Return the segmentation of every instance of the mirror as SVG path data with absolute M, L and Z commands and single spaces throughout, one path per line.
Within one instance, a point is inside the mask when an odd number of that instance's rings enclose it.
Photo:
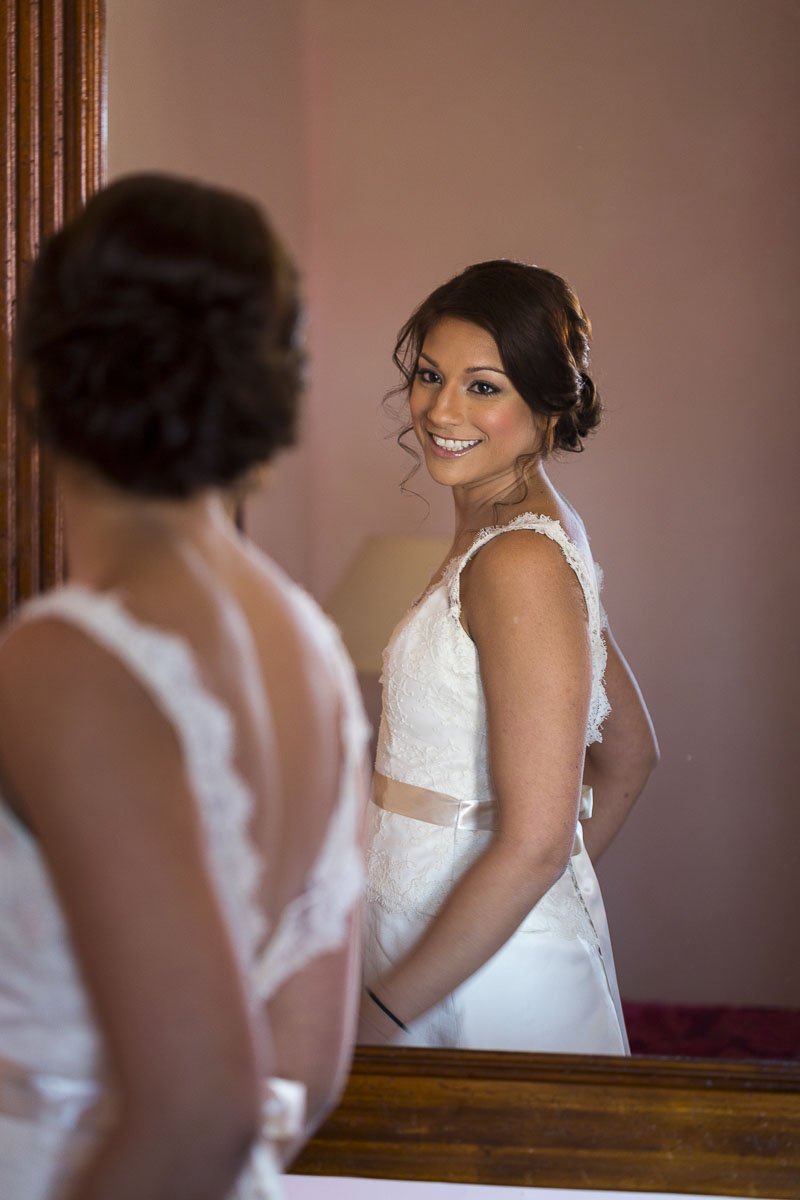
M 448 532 L 450 499 L 417 480 L 431 507 L 400 497 L 396 485 L 407 467 L 378 401 L 394 379 L 388 356 L 397 327 L 428 289 L 469 261 L 502 254 L 550 265 L 573 282 L 594 322 L 596 367 L 607 419 L 582 455 L 558 468 L 555 479 L 582 513 L 606 576 L 605 599 L 615 633 L 639 676 L 661 740 L 662 763 L 619 840 L 599 866 L 623 994 L 645 1002 L 800 1007 L 800 960 L 785 947 L 786 914 L 794 909 L 793 880 L 781 864 L 800 836 L 790 715 L 796 685 L 789 647 L 797 589 L 791 585 L 794 389 L 785 353 L 793 323 L 794 187 L 788 148 L 797 97 L 795 14 L 780 0 L 710 0 L 667 5 L 507 0 L 465 8 L 458 0 L 412 0 L 403 9 L 370 0 L 303 4 L 237 0 L 234 14 L 215 0 L 175 3 L 108 1 L 109 172 L 161 166 L 221 180 L 260 197 L 305 270 L 313 375 L 302 448 L 277 466 L 272 492 L 249 506 L 247 524 L 256 538 L 324 601 L 366 535 L 381 532 Z
M 42 0 L 36 6 L 5 4 L 3 10 L 5 68 L 2 89 L 2 175 L 0 183 L 3 246 L 3 303 L 0 366 L 0 462 L 4 495 L 0 515 L 0 618 L 10 617 L 20 602 L 63 579 L 65 553 L 61 512 L 51 465 L 17 415 L 11 402 L 11 332 L 16 300 L 42 236 L 56 227 L 98 187 L 103 177 L 105 86 L 102 0 L 82 0 L 66 7 L 55 0 Z
M 794 208 L 786 155 L 796 37 L 792 13 L 778 0 L 652 6 L 497 2 L 489 29 L 455 0 L 409 0 L 398 23 L 396 5 L 347 0 L 347 22 L 338 6 L 237 0 L 236 19 L 217 1 L 108 0 L 112 173 L 158 165 L 218 179 L 260 196 L 307 268 L 317 375 L 304 447 L 279 466 L 271 496 L 247 515 L 252 531 L 289 569 L 324 597 L 380 507 L 380 528 L 415 531 L 419 519 L 386 488 L 399 472 L 393 448 L 381 442 L 377 398 L 388 384 L 387 351 L 397 324 L 432 283 L 473 259 L 500 252 L 549 263 L 574 280 L 595 320 L 597 364 L 609 404 L 608 428 L 579 463 L 565 468 L 564 486 L 585 514 L 608 572 L 607 605 L 651 700 L 668 760 L 603 871 L 622 983 L 642 997 L 800 1004 L 796 957 L 783 945 L 791 882 L 781 864 L 798 835 L 788 720 L 792 665 L 785 651 L 795 590 L 788 587 L 791 393 L 783 354 L 794 312 L 788 298 Z M 435 1178 L 480 1178 L 487 1168 L 479 1132 L 486 1112 L 519 1114 L 521 1087 L 531 1129 L 538 1128 L 544 1101 L 577 1116 L 566 1156 L 541 1139 L 535 1160 L 540 1183 L 715 1191 L 698 1177 L 699 1151 L 716 1145 L 741 1163 L 734 1192 L 789 1197 L 795 1185 L 798 1075 L 794 1064 L 655 1063 L 614 1059 L 361 1050 L 343 1106 L 298 1167 L 390 1175 L 414 1164 L 407 1147 L 428 1120 Z M 631 1110 L 646 1113 L 649 1167 L 630 1167 Z M 398 1120 L 398 1077 L 416 1094 L 408 1126 Z M 100 58 L 73 45 L 71 64 L 88 63 L 94 85 L 101 79 Z M 441 497 L 433 496 L 429 530 L 443 532 L 448 519 Z M 459 1113 L 441 1101 L 455 1093 L 470 1098 Z M 673 1155 L 674 1176 L 651 1174 Z M 100 14 L 89 0 L 74 12 Z

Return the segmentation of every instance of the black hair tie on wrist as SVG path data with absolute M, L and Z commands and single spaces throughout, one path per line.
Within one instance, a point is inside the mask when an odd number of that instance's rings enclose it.
M 406 1024 L 397 1017 L 379 998 L 368 986 L 365 990 L 370 999 L 404 1032 L 408 1032 L 408 1028 Z

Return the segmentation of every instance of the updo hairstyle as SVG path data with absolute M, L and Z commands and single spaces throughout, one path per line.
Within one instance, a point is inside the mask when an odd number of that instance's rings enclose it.
M 81 461 L 123 490 L 156 497 L 183 498 L 206 488 L 230 485 L 293 440 L 303 361 L 295 341 L 299 307 L 295 270 L 256 206 L 247 199 L 218 188 L 167 175 L 145 174 L 121 178 L 92 197 L 82 211 L 46 242 L 33 268 L 19 319 L 17 396 L 37 435 L 63 455 Z
M 399 390 L 410 392 L 425 336 L 440 319 L 450 317 L 468 321 L 487 331 L 496 342 L 505 372 L 536 417 L 558 417 L 546 450 L 582 451 L 582 439 L 599 423 L 602 404 L 589 370 L 591 326 L 574 292 L 560 276 L 541 268 L 503 259 L 474 264 L 440 287 L 421 303 L 401 330 L 392 356 L 405 381 Z

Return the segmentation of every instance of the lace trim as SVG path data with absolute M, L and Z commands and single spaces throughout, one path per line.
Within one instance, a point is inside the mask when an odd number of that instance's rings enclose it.
M 609 623 L 608 616 L 603 603 L 602 596 L 604 585 L 604 573 L 602 568 L 596 560 L 593 564 L 597 590 L 601 632 L 607 631 L 609 627 Z
M 449 894 L 458 871 L 454 854 L 456 843 L 453 830 L 387 812 L 371 805 L 368 841 L 366 898 L 393 913 L 412 913 L 428 917 L 434 915 Z M 487 839 L 479 845 L 484 850 Z M 469 864 L 466 860 L 463 865 L 464 871 Z
M 77 585 L 70 585 L 29 602 L 20 616 L 26 620 L 52 616 L 71 621 L 123 662 L 156 703 L 178 734 L 191 784 L 206 829 L 209 860 L 218 893 L 233 938 L 249 975 L 257 947 L 267 933 L 268 921 L 256 902 L 256 888 L 264 865 L 247 832 L 252 812 L 252 796 L 234 766 L 234 728 L 230 712 L 201 682 L 190 646 L 182 637 L 139 622 L 126 611 L 118 594 L 97 593 Z
M 386 912 L 428 918 L 434 916 L 458 880 L 486 849 L 492 838 L 491 832 L 448 829 L 375 808 L 372 813 L 368 862 L 367 899 L 380 905 Z M 553 933 L 569 939 L 580 939 L 594 946 L 599 945 L 596 932 L 570 863 L 562 876 L 540 899 L 520 924 L 517 933 Z
M 342 706 L 341 741 L 344 755 L 337 806 L 330 820 L 321 849 L 307 878 L 303 892 L 292 900 L 283 911 L 268 946 L 263 951 L 256 966 L 255 982 L 258 995 L 262 1000 L 268 998 L 291 976 L 301 970 L 318 955 L 337 949 L 346 941 L 349 915 L 362 895 L 365 868 L 359 841 L 365 751 L 370 731 L 363 709 L 354 671 L 335 626 L 322 615 L 314 602 L 300 588 L 295 588 L 296 599 L 315 618 L 317 629 L 325 634 L 323 648 L 337 678 Z
M 575 544 L 568 536 L 558 520 L 540 514 L 522 513 L 507 524 L 500 526 L 490 526 L 480 531 L 466 553 L 449 564 L 441 581 L 447 586 L 450 608 L 460 630 L 467 636 L 461 624 L 460 576 L 465 566 L 480 548 L 499 534 L 519 529 L 526 529 L 543 534 L 559 545 L 568 563 L 573 570 L 581 586 L 586 604 L 592 652 L 592 685 L 586 742 L 587 746 L 602 739 L 601 725 L 611 711 L 604 685 L 604 676 L 608 652 L 601 632 L 607 625 L 607 619 L 600 603 L 598 582 L 593 569 Z
M 330 820 L 321 849 L 308 874 L 303 892 L 285 906 L 266 945 L 268 922 L 257 902 L 257 886 L 264 864 L 248 833 L 253 807 L 252 795 L 234 766 L 234 725 L 228 709 L 201 683 L 190 646 L 180 636 L 138 623 L 124 608 L 118 596 L 72 585 L 32 601 L 22 613 L 25 619 L 54 615 L 73 621 L 123 661 L 134 676 L 140 680 L 177 731 L 184 752 L 188 773 L 206 827 L 209 856 L 217 890 L 252 984 L 253 1002 L 263 1000 L 316 956 L 344 943 L 348 917 L 362 891 L 364 866 L 358 840 L 363 752 L 369 733 L 354 673 L 337 631 L 302 590 L 291 585 L 294 600 L 302 609 L 339 682 L 342 705 L 341 740 L 344 755 L 338 804 Z

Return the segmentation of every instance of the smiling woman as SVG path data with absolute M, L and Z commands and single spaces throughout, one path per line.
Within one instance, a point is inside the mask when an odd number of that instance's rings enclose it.
M 428 471 L 436 482 L 470 489 L 473 493 L 483 485 L 496 494 L 511 466 L 510 489 L 517 487 L 515 464 L 520 458 L 533 453 L 541 437 L 535 416 L 504 372 L 495 340 L 487 331 L 463 319 L 446 317 L 439 320 L 426 337 L 410 393 L 409 402 L 414 431 L 422 447 Z M 466 459 L 458 468 L 448 469 L 443 465 Z
M 428 1046 L 621 1054 L 627 1043 L 603 904 L 587 848 L 599 855 L 615 835 L 658 757 L 654 734 L 635 682 L 611 637 L 600 604 L 597 577 L 581 518 L 546 478 L 545 461 L 553 449 L 577 449 L 599 418 L 599 399 L 588 371 L 590 325 L 572 289 L 552 272 L 502 260 L 475 265 L 432 293 L 402 329 L 395 354 L 408 394 L 412 427 L 432 479 L 452 489 L 457 524 L 450 553 L 424 594 L 394 631 L 385 660 L 383 709 L 373 799 L 361 1041 Z

